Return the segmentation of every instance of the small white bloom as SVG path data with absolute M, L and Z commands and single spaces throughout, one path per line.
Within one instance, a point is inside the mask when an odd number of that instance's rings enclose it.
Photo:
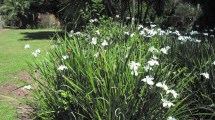
M 119 18 L 119 15 L 116 15 L 116 18 Z
M 152 28 L 156 27 L 156 25 L 152 24 L 149 26 Z
M 154 78 L 152 77 L 146 76 L 145 78 L 141 80 L 141 81 L 145 82 L 151 86 L 154 85 L 154 81 L 153 83 Z
M 191 30 L 190 35 L 193 35 L 198 34 L 198 31 L 192 31 Z
M 108 44 L 109 43 L 105 40 L 100 44 L 103 46 L 107 46 Z
M 157 60 L 158 60 L 158 57 L 154 55 L 153 55 L 152 59 Z
M 168 54 L 168 50 L 170 49 L 170 46 L 166 46 L 165 48 L 161 48 L 161 50 L 159 50 L 165 54 Z
M 149 48 L 149 51 L 153 53 L 157 53 L 159 51 L 153 46 Z
M 143 25 L 138 25 L 138 30 L 139 30 L 143 28 Z
M 90 23 L 98 22 L 98 19 L 94 18 L 96 19 L 92 19 L 88 20 L 90 21 Z
M 133 75 L 138 76 L 138 72 L 136 71 L 131 71 L 131 75 Z
M 71 30 L 69 34 L 69 37 L 73 37 L 74 33 L 74 30 Z
M 41 51 L 39 47 L 35 52 L 39 54 L 40 52 L 41 54 Z
M 99 30 L 96 30 L 96 32 L 99 36 L 100 34 Z
M 130 64 L 129 62 L 129 66 L 131 70 L 136 71 L 137 71 L 139 66 L 141 66 L 141 64 L 139 63 L 137 63 L 133 61 L 132 60 Z
M 126 17 L 127 20 L 131 19 L 129 18 L 131 17 Z
M 177 29 L 175 32 L 172 33 L 175 34 L 179 36 L 181 35 Z
M 204 36 L 208 36 L 208 33 L 203 33 Z
M 165 107 L 169 108 L 175 105 L 171 102 L 167 100 L 162 99 L 163 103 L 163 107 Z
M 125 35 L 129 35 L 129 32 L 124 32 Z
M 164 83 L 166 82 L 160 83 L 162 82 L 158 82 L 156 85 L 157 87 L 162 88 L 166 91 L 168 90 L 168 86 Z
M 175 98 L 177 98 L 178 95 L 175 90 L 167 90 L 166 92 L 167 94 L 171 93 L 174 97 Z
M 29 43 L 28 45 L 27 43 L 24 47 L 25 49 L 29 49 L 30 47 Z
M 30 85 L 26 85 L 28 86 L 24 86 L 23 89 L 27 89 L 28 90 L 32 89 L 32 86 Z
M 74 35 L 82 35 L 82 33 L 78 31 L 79 32 L 74 33 Z
M 61 70 L 68 69 L 65 65 L 60 65 L 58 68 L 58 70 L 63 71 Z
M 206 73 L 201 73 L 200 75 L 204 76 L 206 79 L 209 79 L 209 75 L 206 71 Z
M 151 60 L 149 61 L 148 62 L 148 63 L 150 66 L 159 65 L 159 62 L 156 60 Z
M 98 22 L 98 19 L 96 18 L 95 17 L 94 22 Z
M 95 21 L 92 19 L 90 19 L 89 22 L 92 23 Z
M 69 56 L 68 55 L 64 55 L 63 57 L 62 55 L 62 60 L 65 60 L 69 58 Z
M 215 61 L 211 64 L 215 65 Z
M 195 42 L 200 43 L 201 41 L 202 40 L 195 39 Z
M 94 57 L 98 57 L 99 56 L 99 52 L 98 52 L 94 54 Z
M 147 71 L 152 70 L 152 67 L 148 65 L 147 65 L 143 67 L 146 72 L 149 72 Z
M 35 57 L 37 57 L 38 53 L 36 52 L 34 52 L 31 54 Z
M 139 66 L 141 66 L 141 64 L 139 63 L 137 63 L 133 61 L 130 63 L 129 62 L 129 66 L 132 71 L 131 74 L 137 76 L 138 76 L 138 71 L 137 71 Z
M 170 116 L 166 119 L 169 120 L 177 120 L 177 119 L 171 116 Z
M 92 44 L 96 45 L 97 43 L 97 38 L 93 37 L 91 43 Z
M 134 33 L 133 33 L 129 36 L 132 37 L 136 34 Z

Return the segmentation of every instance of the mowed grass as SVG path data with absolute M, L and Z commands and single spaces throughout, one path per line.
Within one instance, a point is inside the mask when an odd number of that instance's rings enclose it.
M 5 30 L 0 30 L 0 86 L 4 85 L 5 84 L 15 84 L 19 83 L 19 79 L 17 77 L 13 77 L 18 73 L 20 72 L 28 69 L 28 65 L 27 62 L 30 62 L 40 58 L 41 57 L 46 54 L 46 52 L 50 47 L 53 42 L 50 38 L 55 32 L 55 30 L 32 30 L 26 29 L 28 30 L 8 29 L 3 29 Z M 0 101 L 0 120 L 13 120 L 17 119 L 16 116 L 16 111 L 15 106 L 12 105 L 7 102 L 4 102 Z M 42 52 L 41 53 L 38 57 L 39 58 L 33 58 L 35 57 L 31 54 L 37 49 L 40 48 Z M 25 44 L 30 44 L 30 49 L 24 49 Z M 0 95 L 4 91 L 0 90 Z M 1 96 L 0 96 L 0 100 L 1 100 Z

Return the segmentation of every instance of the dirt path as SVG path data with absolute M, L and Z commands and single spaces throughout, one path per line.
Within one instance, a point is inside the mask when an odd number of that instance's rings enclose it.
M 23 87 L 20 88 L 20 86 L 14 83 L 7 83 L 0 86 L 0 100 L 7 103 L 9 102 L 9 103 L 14 105 L 18 112 L 17 115 L 18 118 L 22 120 L 30 120 L 30 116 L 29 114 L 34 111 L 29 107 L 19 102 L 19 99 L 24 99 L 26 100 L 31 96 L 28 90 L 27 89 L 23 89 Z M 7 74 L 11 77 L 14 77 L 21 80 L 23 82 L 27 83 L 31 83 L 33 81 L 29 74 L 25 71 L 21 71 L 17 75 Z

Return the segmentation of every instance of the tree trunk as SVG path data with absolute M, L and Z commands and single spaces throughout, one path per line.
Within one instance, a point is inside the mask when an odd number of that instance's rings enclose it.
M 135 18 L 135 0 L 132 0 L 132 18 Z
M 147 4 L 147 6 L 144 16 L 143 20 L 143 24 L 147 23 L 146 22 L 146 18 L 147 18 L 150 6 L 150 4 Z

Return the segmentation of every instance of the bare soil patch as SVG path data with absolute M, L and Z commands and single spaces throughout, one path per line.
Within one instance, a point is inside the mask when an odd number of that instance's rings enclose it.
M 28 106 L 27 106 L 19 101 L 21 99 L 27 100 L 29 97 L 33 97 L 32 96 L 29 91 L 30 90 L 24 89 L 22 88 L 24 87 L 20 87 L 20 85 L 13 83 L 7 83 L 0 86 L 0 101 L 6 102 L 14 105 L 14 109 L 15 108 L 18 110 L 17 117 L 21 119 L 22 120 L 30 120 L 30 113 L 34 112 L 33 111 L 33 109 Z M 26 71 L 22 71 L 15 75 L 9 74 L 7 75 L 9 76 L 21 80 L 26 83 L 31 83 L 33 80 L 30 76 Z

